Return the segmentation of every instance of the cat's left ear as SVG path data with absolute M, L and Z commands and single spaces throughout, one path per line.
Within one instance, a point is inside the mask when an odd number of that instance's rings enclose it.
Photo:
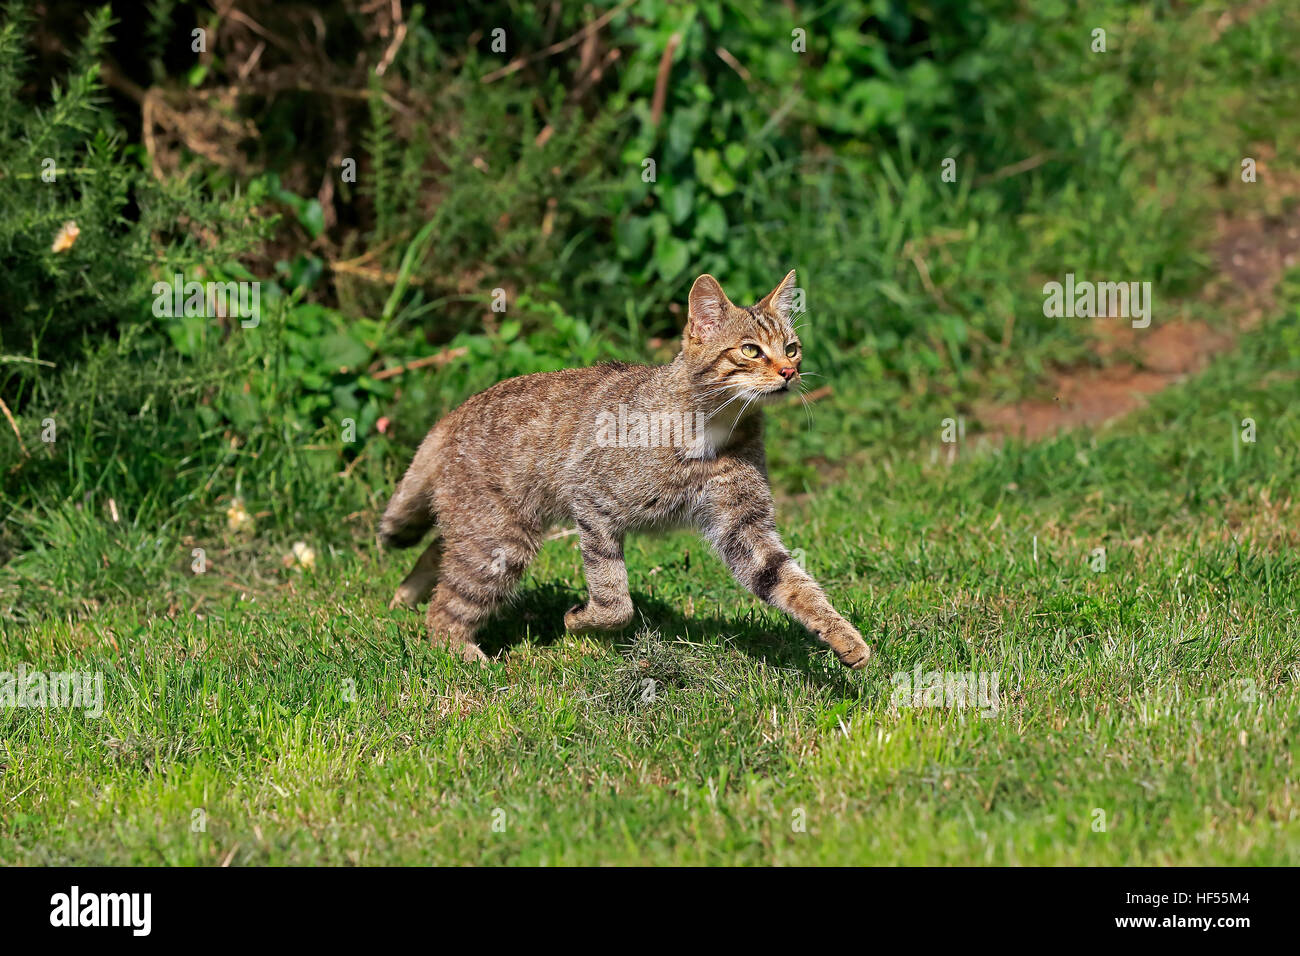
M 699 341 L 705 341 L 714 337 L 725 323 L 728 311 L 732 306 L 728 298 L 718 282 L 712 275 L 703 274 L 695 280 L 688 297 L 688 320 L 686 328 L 686 337 Z
M 760 305 L 767 311 L 777 316 L 783 321 L 788 321 L 796 292 L 796 270 L 791 270 L 777 287 L 763 299 Z

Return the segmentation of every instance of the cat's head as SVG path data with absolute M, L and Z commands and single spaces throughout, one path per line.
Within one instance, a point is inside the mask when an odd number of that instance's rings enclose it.
M 684 332 L 682 353 L 695 392 L 712 400 L 708 404 L 720 404 L 734 398 L 741 407 L 751 401 L 758 405 L 781 399 L 797 389 L 800 380 L 801 344 L 789 317 L 796 290 L 796 276 L 792 269 L 771 293 L 749 309 L 733 305 L 715 278 L 705 273 L 695 280 L 689 295 L 688 318 Z

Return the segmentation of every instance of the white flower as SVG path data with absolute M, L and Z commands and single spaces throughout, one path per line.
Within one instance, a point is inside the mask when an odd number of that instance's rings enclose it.
M 229 530 L 236 532 L 247 530 L 251 531 L 255 520 L 246 510 L 242 498 L 235 498 L 226 512 Z
M 51 246 L 51 252 L 60 253 L 67 251 L 75 243 L 81 231 L 75 222 L 70 220 L 61 226 Z
M 298 541 L 292 545 L 293 556 L 302 567 L 309 569 L 314 569 L 316 558 L 316 554 L 314 550 L 304 542 Z

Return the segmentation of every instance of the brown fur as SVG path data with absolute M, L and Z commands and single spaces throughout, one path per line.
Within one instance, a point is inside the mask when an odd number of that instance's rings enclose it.
M 619 628 L 634 615 L 623 556 L 624 535 L 638 529 L 684 525 L 698 527 L 742 584 L 807 627 L 849 667 L 863 667 L 871 652 L 855 628 L 832 608 L 817 583 L 790 558 L 777 533 L 765 464 L 761 403 L 782 398 L 798 385 L 801 350 L 788 357 L 786 347 L 799 342 L 789 318 L 795 279 L 793 270 L 772 293 L 751 309 L 734 307 L 712 276 L 700 276 L 692 286 L 681 353 L 666 366 L 630 366 L 617 363 L 513 378 L 475 395 L 437 423 L 422 442 L 381 519 L 381 540 L 399 548 L 416 544 L 436 523 L 438 532 L 389 604 L 415 607 L 433 594 L 427 615 L 430 638 L 471 659 L 486 659 L 473 639 L 479 626 L 510 593 L 554 523 L 576 522 L 590 599 L 565 615 L 565 626 L 573 631 Z M 706 422 L 701 434 L 668 429 L 668 445 L 640 448 L 633 428 L 630 441 L 610 445 L 610 427 L 620 408 L 635 422 L 637 413 L 678 415 L 674 422 Z M 762 352 L 752 359 L 741 350 L 757 346 Z

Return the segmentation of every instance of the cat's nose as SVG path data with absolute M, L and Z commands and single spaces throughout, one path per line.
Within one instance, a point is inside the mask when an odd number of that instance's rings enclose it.
M 793 367 L 786 366 L 780 369 L 779 374 L 788 382 L 797 374 L 797 370 Z

